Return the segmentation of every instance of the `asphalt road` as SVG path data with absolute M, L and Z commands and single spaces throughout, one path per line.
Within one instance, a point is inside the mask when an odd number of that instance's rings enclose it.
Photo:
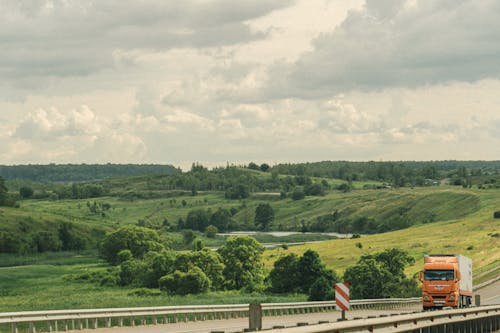
M 500 280 L 498 280 L 498 281 L 480 289 L 475 292 L 476 295 L 480 295 L 481 297 L 481 305 L 489 305 L 500 304 Z
M 209 333 L 215 331 L 223 331 L 226 333 L 241 332 L 248 327 L 248 318 L 239 318 L 241 319 L 216 320 L 180 323 L 175 323 L 160 325 L 152 325 L 148 326 L 101 328 L 97 330 L 84 330 L 80 332 L 92 333 L 130 333 L 134 332 L 155 333 Z M 277 328 L 278 326 L 285 327 L 293 327 L 300 323 L 317 324 L 321 321 L 335 322 L 341 317 L 341 313 L 337 311 L 332 312 L 270 317 L 263 317 L 263 329 Z M 346 312 L 347 319 L 364 318 L 374 316 L 398 314 L 422 310 L 417 304 L 414 308 L 402 310 L 359 310 Z M 481 304 L 485 305 L 500 304 L 500 280 L 492 284 L 482 288 L 476 292 L 481 298 Z
M 241 319 L 215 320 L 181 323 L 177 323 L 149 326 L 103 328 L 96 330 L 92 329 L 79 331 L 89 333 L 130 333 L 134 332 L 155 333 L 209 333 L 213 331 L 223 331 L 226 333 L 241 332 L 248 327 L 248 318 L 239 318 Z M 317 324 L 321 321 L 334 322 L 341 317 L 341 313 L 337 311 L 332 312 L 316 313 L 271 317 L 263 317 L 263 329 L 279 328 L 276 326 L 295 327 L 299 323 Z M 370 316 L 375 316 L 405 313 L 420 310 L 419 306 L 411 310 L 359 310 L 346 312 L 346 319 L 353 319 L 359 317 L 366 318 Z

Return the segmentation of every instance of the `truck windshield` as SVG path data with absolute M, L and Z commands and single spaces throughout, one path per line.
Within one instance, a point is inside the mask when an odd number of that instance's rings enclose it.
M 424 273 L 424 279 L 427 280 L 453 280 L 454 278 L 454 271 L 452 270 L 426 270 Z

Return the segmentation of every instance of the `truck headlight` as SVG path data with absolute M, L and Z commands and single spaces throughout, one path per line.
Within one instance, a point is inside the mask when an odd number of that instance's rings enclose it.
M 427 295 L 424 295 L 423 298 L 424 301 L 429 301 L 430 299 L 431 298 Z
M 451 294 L 449 297 L 449 300 L 455 300 L 456 297 L 455 294 Z

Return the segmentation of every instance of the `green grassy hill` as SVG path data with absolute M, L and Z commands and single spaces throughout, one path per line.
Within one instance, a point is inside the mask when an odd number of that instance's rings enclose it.
M 308 248 L 316 250 L 329 267 L 341 273 L 348 267 L 356 262 L 361 255 L 382 251 L 389 248 L 396 247 L 408 251 L 416 260 L 415 264 L 407 269 L 407 274 L 413 274 L 421 270 L 424 254 L 436 253 L 461 254 L 471 257 L 473 261 L 474 283 L 480 283 L 500 274 L 500 219 L 493 219 L 493 212 L 500 208 L 500 191 L 479 191 L 467 190 L 466 192 L 449 190 L 444 192 L 439 191 L 416 200 L 413 215 L 419 208 L 421 212 L 432 211 L 436 213 L 436 222 L 425 224 L 416 225 L 406 229 L 374 235 L 368 235 L 355 239 L 342 239 L 291 247 L 287 250 L 275 249 L 267 252 L 268 268 L 276 258 L 286 251 L 301 254 Z M 394 200 L 381 201 L 378 207 L 384 207 Z M 448 197 L 449 201 L 435 200 L 430 199 Z M 381 209 L 380 213 L 390 211 Z M 403 198 L 408 196 L 401 192 Z
M 280 255 L 292 252 L 301 254 L 308 248 L 316 250 L 329 267 L 340 273 L 353 264 L 363 255 L 394 247 L 408 251 L 416 260 L 416 264 L 406 270 L 412 275 L 421 269 L 424 253 L 459 253 L 473 258 L 475 284 L 500 275 L 500 219 L 493 219 L 493 212 L 500 210 L 500 189 L 482 189 L 447 186 L 432 187 L 363 189 L 367 183 L 353 182 L 354 190 L 344 193 L 332 188 L 323 196 L 307 196 L 301 200 L 283 198 L 274 191 L 253 192 L 247 199 L 234 200 L 226 199 L 223 191 L 198 191 L 194 197 L 190 191 L 169 190 L 167 176 L 135 176 L 130 178 L 108 180 L 101 183 L 110 188 L 105 197 L 61 200 L 38 199 L 20 200 L 18 208 L 0 207 L 0 239 L 7 233 L 13 233 L 19 242 L 29 242 L 34 234 L 59 233 L 62 225 L 71 224 L 75 234 L 87 239 L 86 248 L 95 250 L 97 241 L 108 231 L 123 225 L 140 223 L 157 228 L 166 237 L 172 234 L 165 225 L 175 228 L 179 219 L 185 219 L 191 210 L 202 209 L 214 212 L 221 207 L 234 210 L 234 226 L 241 230 L 255 229 L 254 222 L 255 209 L 259 203 L 269 203 L 276 214 L 270 229 L 289 231 L 335 231 L 360 233 L 362 237 L 354 239 L 339 239 L 265 251 L 265 261 L 268 269 Z M 165 304 L 163 297 L 130 296 L 132 289 L 112 287 L 97 287 L 65 280 L 62 275 L 101 269 L 106 265 L 97 259 L 95 252 L 61 252 L 56 255 L 52 254 L 24 256 L 26 264 L 36 262 L 43 265 L 0 268 L 0 311 L 29 309 L 90 307 L 100 303 L 100 295 L 108 295 L 106 306 L 154 305 Z M 24 262 L 19 256 L 0 254 L 0 266 L 18 265 Z M 55 293 L 63 296 L 58 300 L 34 303 L 33 299 L 46 299 Z M 270 180 L 270 174 L 247 170 L 253 175 Z M 62 299 L 73 290 L 78 290 L 82 297 Z M 43 275 L 42 286 L 31 277 Z M 208 299 L 197 299 L 196 302 L 211 302 L 209 298 L 219 296 L 209 294 Z M 324 179 L 331 184 L 342 184 L 340 180 Z M 235 302 L 241 301 L 241 295 L 234 294 Z M 392 229 L 397 231 L 372 234 Z

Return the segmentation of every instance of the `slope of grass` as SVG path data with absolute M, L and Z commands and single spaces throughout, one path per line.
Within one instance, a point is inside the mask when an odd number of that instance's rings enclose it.
M 331 268 L 341 274 L 346 268 L 356 263 L 361 255 L 379 252 L 385 249 L 395 247 L 407 250 L 416 260 L 415 264 L 407 269 L 407 274 L 412 275 L 421 269 L 424 253 L 458 253 L 472 257 L 476 284 L 500 274 L 500 219 L 493 219 L 493 212 L 500 209 L 500 190 L 481 191 L 450 188 L 424 188 L 420 189 L 354 191 L 346 194 L 331 193 L 323 197 L 309 197 L 304 200 L 294 201 L 290 199 L 270 201 L 276 213 L 276 223 L 288 228 L 301 219 L 313 220 L 336 209 L 348 212 L 352 217 L 365 215 L 389 218 L 402 212 L 401 207 L 407 208 L 402 214 L 419 216 L 427 211 L 434 211 L 435 222 L 418 224 L 407 229 L 353 239 L 340 239 L 266 251 L 264 257 L 268 269 L 280 255 L 292 252 L 301 254 L 308 248 L 318 251 L 323 261 Z M 102 262 L 89 256 L 76 256 L 62 253 L 55 256 L 26 257 L 27 263 L 39 263 L 30 266 L 0 268 L 0 311 L 14 311 L 48 309 L 167 305 L 184 304 L 247 303 L 251 301 L 271 302 L 303 300 L 304 296 L 297 295 L 278 297 L 259 294 L 245 295 L 235 292 L 213 293 L 199 296 L 171 297 L 161 293 L 150 296 L 134 295 L 131 288 L 108 287 L 65 279 L 64 276 L 104 268 Z M 136 223 L 138 219 L 146 218 L 159 221 L 166 217 L 170 220 L 185 216 L 189 210 L 201 207 L 215 209 L 220 206 L 239 208 L 236 218 L 252 220 L 251 212 L 261 200 L 248 199 L 245 203 L 237 201 L 227 201 L 220 194 L 212 193 L 197 196 L 168 199 L 125 201 L 114 198 L 98 198 L 98 202 L 109 202 L 113 208 L 107 211 L 105 217 L 92 215 L 85 204 L 87 200 L 47 201 L 23 201 L 20 209 L 2 208 L 0 214 L 2 226 L 15 224 L 18 219 L 30 217 L 34 228 L 38 217 L 47 220 L 65 220 L 84 225 L 105 227 L 110 229 L 122 224 Z M 12 260 L 14 264 L 22 258 L 2 255 L 0 261 Z M 182 205 L 182 200 L 186 200 L 186 206 Z
M 472 192 L 480 201 L 472 200 L 479 209 L 461 218 L 414 226 L 407 229 L 374 235 L 364 236 L 358 239 L 342 239 L 291 247 L 287 251 L 281 248 L 272 250 L 266 252 L 267 267 L 272 267 L 272 262 L 282 254 L 292 252 L 301 254 L 308 248 L 318 251 L 321 257 L 329 267 L 340 273 L 357 261 L 361 255 L 370 254 L 394 247 L 406 250 L 415 258 L 415 264 L 407 269 L 407 273 L 412 275 L 421 270 L 424 254 L 436 253 L 462 254 L 472 258 L 474 275 L 479 277 L 473 281 L 479 283 L 500 274 L 500 240 L 499 236 L 500 220 L 493 218 L 493 212 L 500 207 L 500 191 L 490 191 L 482 192 Z M 455 210 L 458 217 L 464 215 L 464 208 L 458 205 L 463 200 L 458 200 L 453 203 L 441 203 L 447 206 L 442 216 L 450 217 L 446 210 Z M 467 195 L 464 200 L 470 200 Z
M 136 294 L 137 289 L 126 287 L 112 287 L 100 286 L 94 283 L 84 282 L 79 282 L 66 278 L 70 275 L 101 270 L 106 265 L 96 260 L 95 263 L 66 265 L 36 265 L 16 267 L 0 268 L 0 312 L 62 309 L 129 307 L 210 304 L 235 304 L 257 302 L 305 301 L 305 295 L 268 295 L 256 293 L 246 294 L 235 291 L 221 292 L 213 292 L 199 295 L 173 296 L 158 292 L 158 288 L 151 296 Z

